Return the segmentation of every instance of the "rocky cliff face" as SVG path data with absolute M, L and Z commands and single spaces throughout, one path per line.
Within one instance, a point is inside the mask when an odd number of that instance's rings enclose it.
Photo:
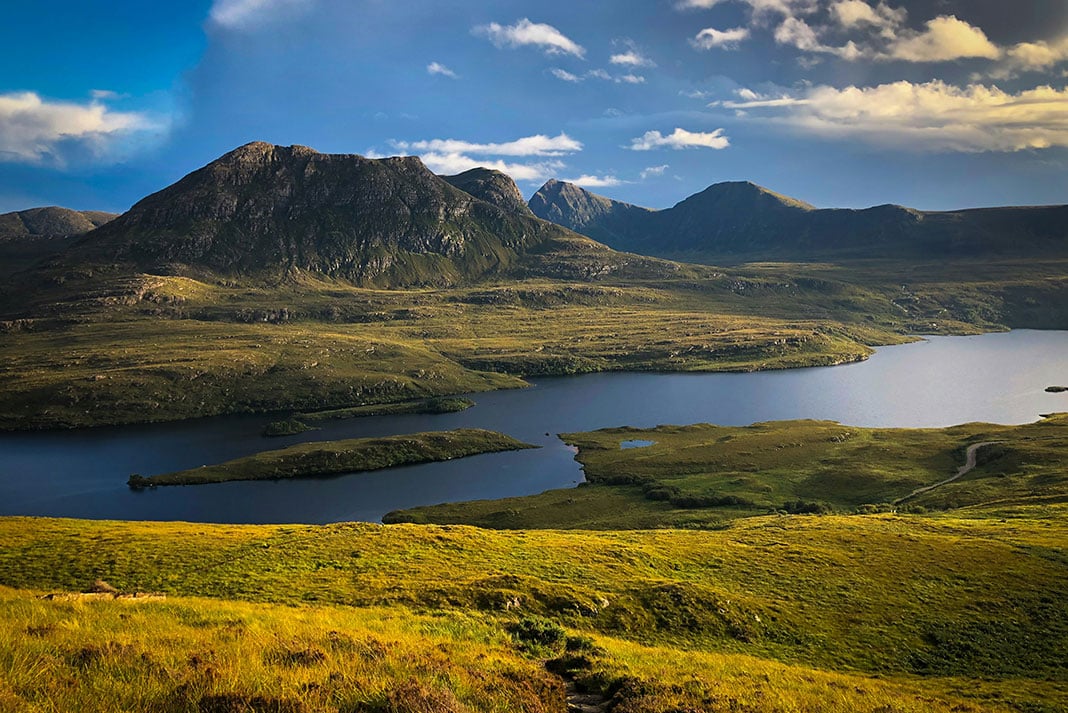
M 71 252 L 75 259 L 131 263 L 148 272 L 207 272 L 226 275 L 291 275 L 306 271 L 357 283 L 385 286 L 444 285 L 512 271 L 529 251 L 543 253 L 580 238 L 558 226 L 511 212 L 459 189 L 429 171 L 417 157 L 374 160 L 355 155 L 328 155 L 300 146 L 283 147 L 259 142 L 242 146 L 133 206 L 128 212 L 85 237 Z
M 496 170 L 484 168 L 476 168 L 451 176 L 442 176 L 443 179 L 455 187 L 475 197 L 492 204 L 510 213 L 531 217 L 534 216 L 515 183 L 508 175 Z

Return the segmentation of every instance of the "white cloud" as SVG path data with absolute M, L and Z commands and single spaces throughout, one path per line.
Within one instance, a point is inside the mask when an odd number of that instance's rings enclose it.
M 1068 61 L 1068 36 L 1057 40 L 1049 42 L 1045 41 L 1019 43 L 1006 51 L 1006 61 L 1010 69 L 1027 71 L 1046 70 L 1062 62 Z
M 640 176 L 642 180 L 646 180 L 651 177 L 658 177 L 663 175 L 670 166 L 666 164 L 663 165 L 647 167 L 640 172 Z
M 436 139 L 412 142 L 398 141 L 391 142 L 396 148 L 407 151 L 440 153 L 445 154 L 466 154 L 508 156 L 558 156 L 581 151 L 584 145 L 563 132 L 554 137 L 543 135 L 534 135 L 503 143 L 476 143 L 451 139 Z
M 550 70 L 551 74 L 560 80 L 575 83 L 583 82 L 584 77 L 580 76 L 559 68 L 554 68 Z
M 677 150 L 692 148 L 709 148 L 719 150 L 730 147 L 729 139 L 723 135 L 723 129 L 718 129 L 712 132 L 691 132 L 677 127 L 674 132 L 666 136 L 657 131 L 648 131 L 643 136 L 632 139 L 631 145 L 627 148 L 636 151 L 647 151 L 659 148 L 669 148 Z
M 209 12 L 210 19 L 218 26 L 235 30 L 247 30 L 274 20 L 289 13 L 298 12 L 311 4 L 312 0 L 215 0 Z
M 708 9 L 721 3 L 725 0 L 681 0 L 677 3 L 676 7 L 680 9 Z
M 439 75 L 454 79 L 458 79 L 458 75 L 452 70 L 446 66 L 435 61 L 428 64 L 426 70 L 431 75 Z
M 390 141 L 392 146 L 403 154 L 414 153 L 435 173 L 446 175 L 454 174 L 478 167 L 490 168 L 504 172 L 517 181 L 541 181 L 558 174 L 566 165 L 558 157 L 581 151 L 583 144 L 562 133 L 554 137 L 535 135 L 501 143 L 481 143 L 449 139 L 435 139 L 420 141 Z M 509 162 L 500 157 L 537 157 L 545 159 L 528 163 Z
M 655 63 L 634 49 L 626 52 L 611 55 L 609 62 L 612 64 L 631 67 L 656 67 Z
M 572 83 L 580 83 L 590 79 L 596 79 L 618 83 L 637 84 L 643 84 L 646 80 L 644 76 L 636 75 L 632 73 L 616 76 L 603 69 L 592 69 L 580 75 L 558 68 L 553 68 L 549 70 L 552 75 L 560 80 Z
M 968 58 L 998 59 L 1001 55 L 1001 50 L 991 42 L 982 30 L 952 16 L 939 16 L 927 22 L 925 31 L 909 33 L 901 36 L 888 47 L 887 58 L 915 62 L 937 62 Z
M 98 159 L 105 159 L 121 148 L 120 143 L 148 132 L 163 132 L 167 126 L 143 113 L 113 111 L 97 100 L 85 104 L 46 101 L 34 92 L 0 94 L 0 161 L 31 163 L 64 163 L 64 148 L 76 146 L 88 150 Z
M 625 182 L 614 176 L 609 175 L 603 176 L 589 175 L 585 174 L 576 178 L 570 178 L 560 179 L 565 182 L 584 187 L 609 187 L 623 185 Z
M 560 161 L 548 161 L 529 164 L 511 163 L 501 160 L 476 159 L 458 152 L 445 153 L 429 152 L 418 156 L 432 172 L 441 175 L 452 175 L 480 167 L 494 169 L 507 174 L 517 181 L 528 181 L 532 182 L 543 181 L 557 174 L 566 165 Z
M 506 47 L 515 48 L 523 46 L 533 46 L 541 48 L 546 54 L 566 54 L 584 58 L 586 50 L 552 26 L 547 24 L 531 22 L 528 18 L 523 18 L 514 25 L 504 26 L 497 23 L 475 27 L 472 31 L 474 34 L 487 37 L 494 45 L 500 48 Z
M 714 28 L 707 28 L 702 30 L 691 40 L 691 44 L 697 48 L 707 50 L 715 48 L 736 49 L 739 44 L 750 37 L 750 29 L 740 27 L 726 30 L 721 30 Z
M 920 84 L 904 81 L 863 88 L 852 86 L 842 89 L 826 86 L 812 87 L 795 96 L 768 97 L 752 93 L 741 101 L 721 102 L 718 106 L 740 110 L 761 109 L 778 110 L 766 121 L 787 126 L 797 131 L 830 139 L 851 139 L 897 149 L 946 152 L 1005 152 L 1068 146 L 1068 89 L 1057 90 L 1047 85 L 1012 94 L 993 86 L 976 84 L 961 88 L 935 80 Z
M 863 0 L 839 0 L 830 6 L 830 13 L 833 19 L 842 27 L 847 29 L 858 28 L 870 28 L 881 29 L 889 33 L 903 24 L 907 18 L 907 11 L 903 8 L 892 8 L 881 1 L 875 8 Z

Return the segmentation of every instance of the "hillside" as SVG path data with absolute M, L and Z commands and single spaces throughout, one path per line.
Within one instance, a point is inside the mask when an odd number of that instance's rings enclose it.
M 991 208 L 943 212 L 925 212 L 894 205 L 884 205 L 863 210 L 820 209 L 745 181 L 716 184 L 666 210 L 649 211 L 613 201 L 572 185 L 550 181 L 531 198 L 530 205 L 535 214 L 595 238 L 617 249 L 658 256 L 687 257 L 703 261 L 801 261 L 885 258 L 917 260 L 943 258 L 1064 257 L 1068 252 L 1068 206 Z
M 716 531 L 574 532 L 497 532 L 472 528 L 347 523 L 327 526 L 249 526 L 0 518 L 0 584 L 23 591 L 0 590 L 0 705 L 14 711 L 49 701 L 67 711 L 231 711 L 453 713 L 496 710 L 560 713 L 569 679 L 614 713 L 727 712 L 930 713 L 1052 713 L 1068 706 L 1066 522 L 1063 504 L 1015 509 L 994 518 L 893 516 L 749 518 Z M 158 592 L 163 600 L 66 595 L 90 588 L 101 579 L 123 593 Z

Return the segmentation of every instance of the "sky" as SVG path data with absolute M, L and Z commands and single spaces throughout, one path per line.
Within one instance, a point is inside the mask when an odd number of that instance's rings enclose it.
M 147 3 L 142 0 L 40 0 L 8 4 L 0 31 L 6 56 L 0 66 L 0 212 L 45 205 L 120 211 L 239 145 L 258 140 L 368 156 L 417 155 L 439 175 L 484 165 L 510 173 L 527 197 L 549 178 L 572 181 L 602 195 L 649 207 L 666 208 L 718 181 L 748 180 L 821 207 L 863 207 L 891 202 L 933 211 L 989 205 L 1068 204 L 1068 3 L 1063 0 L 547 0 L 536 3 L 504 0 L 191 0 Z

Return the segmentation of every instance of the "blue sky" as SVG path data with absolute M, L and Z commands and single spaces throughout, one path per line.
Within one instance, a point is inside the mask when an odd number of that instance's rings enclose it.
M 447 174 L 484 164 L 510 172 L 527 196 L 549 178 L 573 180 L 601 194 L 651 207 L 666 207 L 720 180 L 749 180 L 820 206 L 862 207 L 891 201 L 929 210 L 989 205 L 1068 203 L 1068 3 L 1058 0 L 681 0 L 542 1 L 224 0 L 165 3 L 42 0 L 12 5 L 0 30 L 6 52 L 0 67 L 0 212 L 50 204 L 119 211 L 238 145 L 254 140 L 308 145 L 325 152 L 421 156 L 433 171 Z

